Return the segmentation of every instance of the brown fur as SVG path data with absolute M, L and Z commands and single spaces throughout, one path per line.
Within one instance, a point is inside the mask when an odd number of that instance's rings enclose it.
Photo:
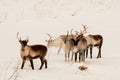
M 73 46 L 79 51 L 75 52 L 75 61 L 77 61 L 77 53 L 79 53 L 79 63 L 81 61 L 85 61 L 85 53 L 84 52 L 87 48 L 87 42 L 85 38 L 84 39 L 83 34 L 82 34 L 78 35 L 79 36 L 75 39 L 73 39 L 73 41 L 75 45 Z M 76 41 L 76 42 L 75 43 L 75 41 Z
M 45 68 L 47 68 L 47 59 L 46 61 L 45 57 L 47 53 L 47 47 L 43 45 L 27 45 L 28 41 L 29 40 L 19 40 L 19 41 L 21 45 L 21 56 L 23 61 L 21 67 L 22 70 L 24 66 L 26 60 L 29 60 L 31 64 L 32 69 L 34 69 L 33 60 L 33 59 L 40 58 L 41 62 L 41 64 L 40 68 L 41 70 L 45 62 Z
M 93 44 L 94 42 L 89 43 L 88 46 L 90 46 L 90 58 L 92 58 L 92 49 L 93 47 L 97 47 L 99 50 L 97 57 L 98 58 L 102 57 L 101 56 L 101 49 L 103 42 L 103 37 L 100 35 L 88 35 L 89 39 L 93 41 L 93 40 L 96 41 L 96 44 Z M 88 54 L 88 49 L 86 52 L 86 58 Z M 87 39 L 87 38 L 86 37 L 86 39 Z
M 90 35 L 92 36 L 94 40 L 99 41 L 97 40 L 102 39 L 102 36 L 100 35 Z

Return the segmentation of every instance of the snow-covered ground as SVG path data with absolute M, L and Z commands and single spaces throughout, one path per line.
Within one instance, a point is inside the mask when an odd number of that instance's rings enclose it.
M 39 79 L 46 80 L 100 80 L 119 80 L 120 78 L 119 73 L 120 75 L 120 55 L 119 46 L 120 36 L 119 38 L 120 30 L 120 0 L 0 0 L 0 80 L 41 80 Z M 87 58 L 85 63 L 78 63 L 80 62 L 75 63 L 74 61 L 65 62 L 64 59 L 64 54 L 63 50 L 58 56 L 57 53 L 57 48 L 53 48 L 49 50 L 46 57 L 48 60 L 48 67 L 47 69 L 43 68 L 42 70 L 38 70 L 40 66 L 40 62 L 39 59 L 34 60 L 34 62 L 35 70 L 32 70 L 28 61 L 26 63 L 23 70 L 20 69 L 21 64 L 20 51 L 19 53 L 20 47 L 20 45 L 16 37 L 17 32 L 19 32 L 22 39 L 25 39 L 27 35 L 28 37 L 29 35 L 29 45 L 34 44 L 38 44 L 38 43 L 46 45 L 45 39 L 46 40 L 50 38 L 45 34 L 47 33 L 52 34 L 53 38 L 57 38 L 58 36 L 62 34 L 66 34 L 67 31 L 73 29 L 78 31 L 82 28 L 81 24 L 86 24 L 88 28 L 88 32 L 91 34 L 99 34 L 103 35 L 104 39 L 103 45 L 102 48 L 102 58 L 98 59 L 96 59 L 97 54 L 97 50 L 98 49 L 94 48 L 93 55 L 93 59 L 88 59 Z M 84 65 L 88 67 L 89 68 L 85 71 L 81 71 L 77 68 L 82 65 Z

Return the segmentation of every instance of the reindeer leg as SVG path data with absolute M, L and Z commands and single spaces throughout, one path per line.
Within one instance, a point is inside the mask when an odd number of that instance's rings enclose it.
M 21 69 L 23 69 L 24 65 L 26 60 L 24 58 L 22 61 Z
M 65 53 L 65 60 L 66 62 L 67 54 L 67 53 Z
M 92 47 L 90 47 L 90 58 L 92 58 Z
M 77 60 L 77 51 L 75 54 L 75 63 Z
M 33 70 L 34 70 L 33 60 L 31 59 L 30 58 L 30 63 Z
M 99 48 L 99 52 L 98 53 L 97 58 L 101 58 L 101 48 Z
M 70 54 L 70 50 L 68 53 L 68 62 L 69 60 Z
M 101 47 L 99 50 L 100 57 L 101 59 Z
M 41 65 L 39 69 L 41 70 L 44 64 L 44 62 L 43 58 L 40 58 L 41 62 Z
M 74 53 L 72 51 L 71 61 L 73 61 L 73 55 Z
M 85 54 L 83 50 L 82 55 L 82 61 L 85 62 Z
M 86 59 L 88 56 L 88 48 L 85 50 L 86 54 Z
M 62 46 L 61 44 L 58 50 L 58 53 L 56 54 L 59 54 L 61 50 Z
M 79 55 L 79 63 L 81 60 L 82 56 L 82 52 L 80 50 Z
M 48 60 L 44 59 L 45 64 L 45 68 L 47 68 L 47 61 Z

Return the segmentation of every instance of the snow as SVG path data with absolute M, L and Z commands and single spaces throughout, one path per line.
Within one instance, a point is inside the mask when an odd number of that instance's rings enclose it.
M 41 80 L 39 79 L 46 80 L 119 80 L 120 78 L 119 74 L 120 74 L 120 57 L 119 44 L 120 39 L 119 35 L 120 31 L 119 25 L 120 26 L 119 20 L 120 22 L 120 0 L 0 0 L 0 49 L 0 80 Z M 57 50 L 59 49 L 55 48 L 49 49 L 46 57 L 48 61 L 48 67 L 46 70 L 43 66 L 43 69 L 39 71 L 40 63 L 39 59 L 34 60 L 35 71 L 31 69 L 29 61 L 27 61 L 23 69 L 22 70 L 20 69 L 21 65 L 20 51 L 20 45 L 16 37 L 17 32 L 19 32 L 22 39 L 25 39 L 27 35 L 29 38 L 29 45 L 36 44 L 42 44 L 46 45 L 47 43 L 44 41 L 50 38 L 45 34 L 47 33 L 52 34 L 53 38 L 57 38 L 59 35 L 63 34 L 67 34 L 67 31 L 73 29 L 78 31 L 82 28 L 81 24 L 83 24 L 87 25 L 88 29 L 88 33 L 86 34 L 101 34 L 104 38 L 104 40 L 102 48 L 102 58 L 98 59 L 96 59 L 97 53 L 97 48 L 94 48 L 93 55 L 93 59 L 87 58 L 85 62 L 80 62 L 82 63 L 72 61 L 66 62 L 64 60 L 64 54 L 63 50 L 58 56 L 57 54 Z M 86 70 L 81 72 L 78 68 L 82 65 L 86 66 L 89 68 Z

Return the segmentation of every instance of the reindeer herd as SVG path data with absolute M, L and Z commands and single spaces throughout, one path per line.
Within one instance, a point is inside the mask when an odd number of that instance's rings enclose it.
M 75 31 L 75 34 L 73 34 L 73 28 L 70 32 L 68 31 L 66 35 L 61 35 L 57 38 L 56 39 L 52 39 L 52 36 L 50 34 L 46 34 L 50 37 L 48 38 L 50 39 L 46 40 L 47 44 L 47 46 L 43 45 L 27 45 L 28 41 L 29 41 L 28 36 L 26 40 L 21 40 L 21 36 L 20 38 L 19 33 L 17 33 L 17 40 L 18 38 L 20 45 L 21 43 L 20 55 L 21 53 L 22 62 L 21 69 L 23 69 L 24 65 L 26 60 L 29 60 L 31 64 L 32 69 L 34 69 L 33 60 L 33 59 L 38 58 L 40 58 L 41 64 L 40 68 L 38 69 L 42 69 L 42 68 L 45 63 L 45 68 L 47 68 L 47 60 L 45 59 L 46 53 L 47 55 L 48 48 L 52 47 L 56 47 L 59 48 L 57 54 L 59 54 L 62 48 L 65 54 L 65 61 L 69 61 L 70 56 L 70 52 L 72 54 L 71 59 L 72 62 L 73 60 L 73 56 L 75 60 L 76 63 L 78 57 L 79 57 L 79 62 L 83 62 L 86 60 L 84 59 L 88 57 L 88 49 L 90 49 L 90 58 L 92 58 L 92 51 L 93 47 L 97 47 L 98 49 L 98 53 L 97 58 L 101 58 L 101 49 L 103 42 L 103 37 L 100 35 L 92 35 L 90 34 L 86 36 L 84 35 L 87 33 L 86 29 L 87 31 L 86 25 L 81 25 L 83 26 L 83 30 L 79 31 L 81 32 Z M 77 56 L 78 54 L 79 56 Z

